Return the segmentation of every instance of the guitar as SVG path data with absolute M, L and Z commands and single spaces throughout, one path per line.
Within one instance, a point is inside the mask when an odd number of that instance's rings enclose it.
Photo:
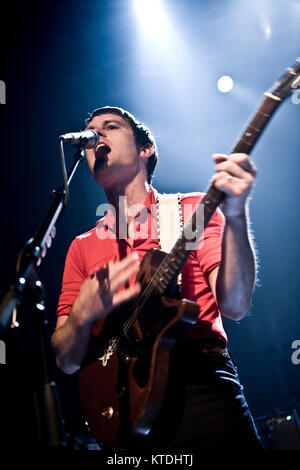
M 148 436 L 156 421 L 165 398 L 172 352 L 176 343 L 197 321 L 199 308 L 196 303 L 175 297 L 175 280 L 191 251 L 186 248 L 191 241 L 186 239 L 185 233 L 194 233 L 194 243 L 199 239 L 215 210 L 225 197 L 224 193 L 211 186 L 198 206 L 169 254 L 156 250 L 150 250 L 143 258 L 137 278 L 142 286 L 142 291 L 138 299 L 115 311 L 100 322 L 99 334 L 92 336 L 89 352 L 81 368 L 79 376 L 79 390 L 83 410 L 92 432 L 101 446 L 131 443 Z M 300 57 L 292 68 L 288 68 L 286 73 L 268 90 L 230 153 L 250 153 L 262 132 L 277 108 L 292 91 L 300 88 Z

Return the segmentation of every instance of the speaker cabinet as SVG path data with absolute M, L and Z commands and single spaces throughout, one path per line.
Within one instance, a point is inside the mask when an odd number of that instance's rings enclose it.
M 300 426 L 299 413 L 295 408 L 290 412 L 281 412 L 280 415 L 272 417 L 262 417 L 255 420 L 258 432 L 261 438 L 263 444 L 266 450 L 300 450 Z

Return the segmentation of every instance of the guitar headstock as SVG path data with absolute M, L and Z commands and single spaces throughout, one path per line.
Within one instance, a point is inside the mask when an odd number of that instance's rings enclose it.
M 288 68 L 286 73 L 264 94 L 267 96 L 269 96 L 280 101 L 284 99 L 291 93 L 295 90 L 300 88 L 300 56 L 296 62 L 293 66 Z

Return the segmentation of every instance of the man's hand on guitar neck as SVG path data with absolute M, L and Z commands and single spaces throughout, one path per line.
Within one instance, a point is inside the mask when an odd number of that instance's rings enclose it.
M 52 346 L 56 355 L 57 366 L 67 373 L 71 374 L 78 370 L 82 361 L 87 353 L 89 341 L 92 329 L 99 319 L 104 318 L 116 307 L 136 296 L 140 291 L 140 284 L 136 283 L 132 286 L 119 291 L 119 288 L 125 284 L 132 276 L 136 274 L 139 268 L 138 253 L 133 253 L 119 262 L 110 262 L 107 266 L 85 280 L 69 315 L 62 315 L 57 318 L 57 322 L 56 329 L 52 338 Z
M 212 184 L 218 189 L 224 192 L 227 196 L 223 204 L 222 209 L 226 217 L 229 216 L 238 216 L 244 214 L 247 199 L 254 181 L 257 170 L 247 154 L 241 153 L 236 153 L 228 156 L 221 154 L 214 154 L 213 158 L 216 164 L 216 173 L 212 178 L 210 182 Z
M 220 265 L 209 274 L 209 280 L 215 299 L 222 314 L 234 320 L 239 320 L 245 316 L 249 310 L 251 303 L 251 298 L 256 276 L 256 266 L 254 250 L 251 241 L 247 210 L 247 201 L 257 170 L 247 154 L 241 153 L 228 155 L 218 154 L 213 155 L 216 165 L 216 173 L 209 182 L 226 194 L 222 207 L 226 222 L 223 234 L 222 245 L 222 256 Z

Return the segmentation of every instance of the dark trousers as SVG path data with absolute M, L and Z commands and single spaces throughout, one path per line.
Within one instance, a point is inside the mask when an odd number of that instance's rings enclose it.
M 166 400 L 157 423 L 152 433 L 150 447 L 174 451 L 182 450 L 195 453 L 205 450 L 213 451 L 224 450 L 230 451 L 243 450 L 264 450 L 258 437 L 254 422 L 247 404 L 234 362 L 230 353 L 226 348 L 222 348 L 213 343 L 204 344 L 203 342 L 196 341 L 176 348 L 171 366 L 170 377 Z

